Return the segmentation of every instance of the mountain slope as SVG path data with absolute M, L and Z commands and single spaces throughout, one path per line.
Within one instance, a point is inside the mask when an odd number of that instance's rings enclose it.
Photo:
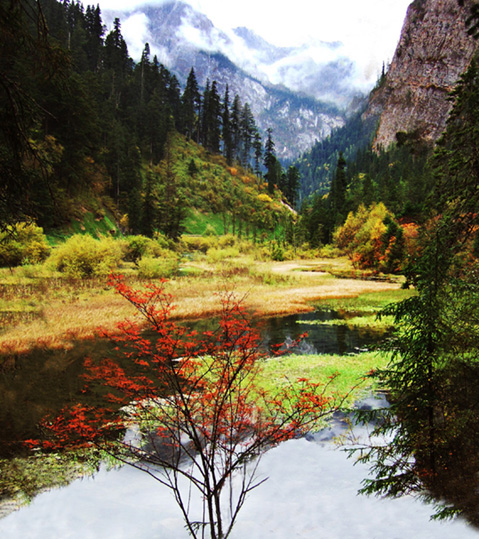
M 473 4 L 472 0 L 415 0 L 409 7 L 397 49 L 384 82 L 371 96 L 369 105 L 364 117 L 379 117 L 379 126 L 375 141 L 375 147 L 387 147 L 396 140 L 396 132 L 405 132 L 417 139 L 427 142 L 435 142 L 443 131 L 452 105 L 447 96 L 466 69 L 478 48 L 476 41 L 468 35 L 466 22 Z
M 205 87 L 207 79 L 216 80 L 221 94 L 229 86 L 230 96 L 237 93 L 243 101 L 250 104 L 260 130 L 264 131 L 269 127 L 273 128 L 278 157 L 283 159 L 295 157 L 329 134 L 331 130 L 344 124 L 345 111 L 330 102 L 326 103 L 299 92 L 294 92 L 282 85 L 274 85 L 267 81 L 264 72 L 265 66 L 273 72 L 281 71 L 284 77 L 294 80 L 303 81 L 311 88 L 318 88 L 318 94 L 338 97 L 343 104 L 349 104 L 357 92 L 346 84 L 352 67 L 346 60 L 325 64 L 321 72 L 306 78 L 301 62 L 300 51 L 296 51 L 296 60 L 292 60 L 291 49 L 275 47 L 245 28 L 239 28 L 229 35 L 216 28 L 208 18 L 183 2 L 170 2 L 158 7 L 145 7 L 139 12 L 131 13 L 126 17 L 143 16 L 147 29 L 146 35 L 152 51 L 184 85 L 191 67 L 194 67 L 199 86 Z M 323 44 L 327 48 L 334 48 L 336 44 Z M 311 72 L 311 66 L 306 67 Z

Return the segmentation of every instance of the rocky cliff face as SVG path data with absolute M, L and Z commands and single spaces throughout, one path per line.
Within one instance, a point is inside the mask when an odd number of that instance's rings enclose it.
M 435 142 L 443 131 L 452 105 L 447 99 L 449 93 L 464 72 L 478 48 L 478 43 L 466 33 L 466 23 L 473 0 L 415 0 L 409 7 L 398 45 L 392 62 L 384 81 L 379 88 L 372 93 L 365 117 L 375 116 L 379 118 L 379 126 L 375 142 L 376 147 L 387 147 L 396 140 L 396 132 L 405 132 L 421 140 L 428 142 Z

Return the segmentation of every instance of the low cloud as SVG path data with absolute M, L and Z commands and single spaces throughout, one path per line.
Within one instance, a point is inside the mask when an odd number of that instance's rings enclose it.
M 354 47 L 339 41 L 327 42 L 311 37 L 300 46 L 284 48 L 272 45 L 246 28 L 238 30 L 228 29 L 220 30 L 204 15 L 200 14 L 190 7 L 184 11 L 181 25 L 177 28 L 174 40 L 176 44 L 171 51 L 171 59 L 167 50 L 159 44 L 155 44 L 149 29 L 150 22 L 147 15 L 133 7 L 144 2 L 138 2 L 133 5 L 129 2 L 130 13 L 107 12 L 110 24 L 114 16 L 120 16 L 122 20 L 122 32 L 128 45 L 130 55 L 138 62 L 146 42 L 150 44 L 151 55 L 157 55 L 159 61 L 169 67 L 174 68 L 175 59 L 181 58 L 177 55 L 185 45 L 191 49 L 222 53 L 243 70 L 264 83 L 283 86 L 295 91 L 341 106 L 346 106 L 355 94 L 368 92 L 376 81 L 379 74 L 378 64 L 382 64 L 375 55 L 368 54 L 366 44 L 358 44 Z M 116 4 L 116 9 L 120 9 L 121 2 Z
M 135 13 L 127 18 L 122 24 L 122 33 L 128 45 L 129 54 L 135 59 L 140 59 L 145 43 L 150 42 L 151 38 L 148 28 L 148 18 L 146 14 L 142 13 Z

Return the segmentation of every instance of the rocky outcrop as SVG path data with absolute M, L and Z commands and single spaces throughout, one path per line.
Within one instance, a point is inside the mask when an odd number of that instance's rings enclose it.
M 371 95 L 369 105 L 364 117 L 376 116 L 380 120 L 375 143 L 376 148 L 382 147 L 386 148 L 396 140 L 396 133 L 403 132 L 410 134 L 417 140 L 434 143 L 444 130 L 452 104 L 448 99 L 448 95 L 466 69 L 478 48 L 478 43 L 467 34 L 466 23 L 473 0 L 415 0 L 409 7 L 398 45 L 391 65 L 382 83 Z

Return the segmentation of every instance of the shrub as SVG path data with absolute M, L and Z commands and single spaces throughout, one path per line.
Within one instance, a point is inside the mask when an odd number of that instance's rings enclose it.
M 0 233 L 0 265 L 4 267 L 12 267 L 28 263 L 35 264 L 43 261 L 47 258 L 50 251 L 50 247 L 47 242 L 46 237 L 43 233 L 43 229 L 32 223 L 25 223 L 23 222 L 7 228 L 4 232 Z
M 220 248 L 229 247 L 235 246 L 237 242 L 237 238 L 233 235 L 231 234 L 227 234 L 225 235 L 224 235 L 219 238 L 218 245 Z
M 204 237 L 196 236 L 182 236 L 182 245 L 184 249 L 189 252 L 199 251 L 206 254 L 209 249 L 217 245 L 217 239 L 213 236 Z
M 138 263 L 138 274 L 141 278 L 148 279 L 168 278 L 178 273 L 179 265 L 178 257 L 174 256 L 158 258 L 154 258 L 149 256 L 146 256 L 141 258 Z
M 109 237 L 104 238 L 97 240 L 88 235 L 84 235 L 76 234 L 68 239 L 66 242 L 56 247 L 50 258 L 53 265 L 58 270 L 73 278 L 80 278 L 98 276 L 106 276 L 113 268 L 117 267 L 123 256 L 121 243 Z
M 276 243 L 273 247 L 271 256 L 272 260 L 277 261 L 284 261 L 284 252 L 280 244 Z
M 159 239 L 153 239 L 140 235 L 135 235 L 126 237 L 127 247 L 125 256 L 125 260 L 136 262 L 144 256 L 153 257 L 159 257 L 164 256 L 165 250 L 168 250 L 168 242 L 159 236 Z
M 203 231 L 203 236 L 208 237 L 214 237 L 218 236 L 218 234 L 215 228 L 209 223 L 208 223 L 206 227 L 204 233 Z
M 234 247 L 229 247 L 222 249 L 214 247 L 209 249 L 207 253 L 208 262 L 213 263 L 219 262 L 229 258 L 234 258 L 239 256 L 239 250 Z

